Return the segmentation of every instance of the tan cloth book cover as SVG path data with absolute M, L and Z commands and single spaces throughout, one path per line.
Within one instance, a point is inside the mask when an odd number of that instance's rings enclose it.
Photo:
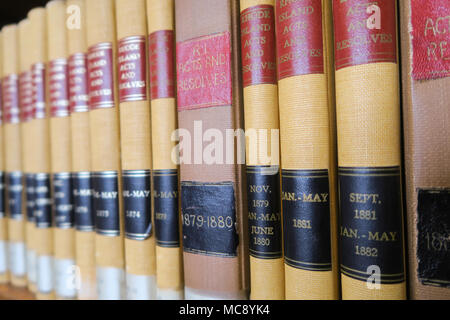
M 247 209 L 244 164 L 242 148 L 246 144 L 239 137 L 243 131 L 243 111 L 239 28 L 239 1 L 219 0 L 176 0 L 175 4 L 177 53 L 177 98 L 179 131 L 173 137 L 180 140 L 179 148 L 181 153 L 181 207 L 183 239 L 185 287 L 185 299 L 247 299 L 249 286 Z M 227 135 L 230 143 L 227 149 L 225 141 Z
M 67 26 L 68 82 L 71 134 L 72 176 L 72 195 L 75 233 L 75 255 L 77 283 L 77 299 L 82 300 L 89 300 L 96 299 L 95 238 L 95 219 L 92 204 L 91 176 L 90 137 L 89 120 L 87 58 L 86 23 L 86 9 L 85 0 L 70 0 L 66 2 Z
M 8 252 L 8 261 L 11 274 L 11 282 L 13 286 L 22 287 L 27 286 L 26 273 L 25 225 L 25 221 L 24 213 L 25 209 L 22 158 L 20 113 L 19 106 L 19 100 L 18 79 L 20 70 L 19 43 L 19 31 L 20 27 L 17 25 L 8 25 L 2 28 L 3 40 L 3 77 L 2 86 L 4 134 L 5 167 L 6 175 L 6 199 L 7 203 L 6 210 L 8 218 L 8 237 L 9 241 Z
M 340 219 L 339 227 L 342 299 L 406 299 L 406 290 L 403 219 L 400 113 L 397 20 L 397 0 L 381 0 L 376 3 L 356 0 L 333 0 L 335 52 L 336 101 Z
M 2 64 L 3 66 L 3 53 L 2 49 L 3 45 L 2 40 L 3 40 L 2 33 L 0 33 L 0 112 L 0 173 L 0 241 L 0 285 L 4 285 L 8 284 L 9 280 L 8 255 L 8 238 L 6 208 L 5 177 L 5 173 L 4 158 L 5 158 L 3 145 L 4 141 L 3 126 L 3 117 L 1 113 L 3 110 L 2 91 L 3 69 Z
M 126 282 L 127 286 L 127 298 L 131 300 L 156 300 L 156 242 L 154 224 L 152 217 L 152 141 L 150 101 L 148 88 L 147 49 L 147 33 L 146 0 L 115 0 L 116 12 L 121 13 L 116 16 L 117 28 L 118 52 L 117 64 L 120 107 L 122 166 L 123 198 L 125 221 Z
M 75 235 L 72 199 L 72 189 L 71 172 L 72 168 L 71 143 L 71 134 L 68 86 L 68 65 L 66 19 L 66 6 L 64 1 L 55 0 L 49 2 L 46 7 L 47 13 L 47 48 L 48 60 L 46 78 L 50 117 L 49 121 L 50 129 L 50 149 L 51 153 L 52 189 L 54 228 L 54 275 L 55 291 L 57 299 L 72 299 L 76 297 L 76 290 L 72 276 L 75 263 Z
M 175 33 L 174 0 L 161 1 L 157 0 L 147 0 L 147 9 L 149 78 L 151 106 L 153 184 L 153 217 L 156 242 L 157 288 L 157 298 L 163 300 L 179 300 L 184 298 L 184 283 L 183 264 L 180 231 L 179 189 L 179 166 L 172 158 L 172 151 L 177 144 L 172 139 L 172 134 L 177 128 L 177 119 L 175 65 Z
M 291 2 L 276 0 L 278 71 L 280 112 L 283 222 L 286 295 L 288 300 L 305 299 L 333 300 L 339 298 L 337 222 L 336 147 L 334 74 L 332 17 L 331 4 L 328 0 L 315 0 Z
M 46 67 L 47 59 L 47 13 L 45 8 L 35 8 L 29 12 L 28 17 L 31 23 L 30 32 L 30 53 L 33 91 L 31 124 L 32 140 L 30 153 L 34 155 L 30 170 L 34 177 L 34 217 L 36 226 L 34 234 L 35 243 L 33 247 L 36 253 L 36 265 L 37 299 L 54 299 L 54 295 L 53 242 L 53 225 L 50 177 L 51 170 L 49 113 L 47 99 Z
M 280 161 L 278 92 L 276 62 L 275 23 L 275 0 L 264 1 L 258 0 L 240 0 L 240 23 L 242 68 L 244 107 L 244 117 L 246 138 L 246 161 L 248 220 L 251 286 L 250 291 L 250 299 L 255 300 L 274 299 L 283 300 L 285 296 L 283 247 L 282 246 L 282 225 L 280 191 Z
M 88 71 L 91 147 L 91 169 L 94 173 L 92 177 L 93 203 L 95 214 L 96 237 L 95 242 L 97 273 L 97 287 L 98 299 L 117 300 L 125 298 L 125 263 L 124 240 L 124 219 L 121 192 L 120 122 L 119 117 L 119 97 L 117 80 L 117 54 L 116 13 L 114 0 L 97 0 L 95 1 L 86 1 L 87 34 L 88 54 Z
M 26 261 L 27 279 L 28 287 L 32 292 L 36 292 L 36 254 L 34 250 L 34 230 L 35 226 L 34 217 L 34 175 L 31 173 L 33 157 L 31 153 L 33 140 L 31 127 L 32 111 L 32 99 L 33 91 L 32 80 L 30 48 L 31 43 L 30 38 L 31 34 L 30 30 L 31 26 L 29 19 L 23 19 L 19 26 L 19 64 L 20 68 L 19 79 L 19 91 L 18 95 L 21 124 L 21 134 L 22 160 L 24 175 L 23 181 L 24 185 L 24 197 L 26 212 L 25 232 L 26 244 Z
M 447 21 L 450 14 L 450 3 L 446 1 L 429 1 L 408 0 L 400 2 L 400 13 L 402 44 L 403 106 L 407 214 L 409 261 L 409 281 L 410 299 L 450 299 L 450 217 L 449 213 L 450 179 L 450 165 L 448 159 L 450 155 L 450 144 L 448 132 L 450 118 L 449 101 L 450 67 L 449 34 L 450 30 Z

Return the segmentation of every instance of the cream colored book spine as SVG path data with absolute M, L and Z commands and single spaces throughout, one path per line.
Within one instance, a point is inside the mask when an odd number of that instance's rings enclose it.
M 174 17 L 174 0 L 161 1 L 157 0 L 147 0 L 147 19 L 149 39 L 148 43 L 151 108 L 152 130 L 153 177 L 153 190 L 154 222 L 156 237 L 157 289 L 158 300 L 178 300 L 184 298 L 184 285 L 182 251 L 180 237 L 178 183 L 179 168 L 171 157 L 175 144 L 170 137 L 177 128 L 177 111 L 176 107 L 174 58 L 175 52 Z M 162 194 L 178 195 L 174 197 L 163 197 Z
M 339 299 L 337 234 L 336 167 L 334 83 L 331 3 L 327 0 L 314 0 L 291 2 L 277 0 L 276 10 L 277 28 L 277 47 L 280 111 L 283 215 L 284 223 L 283 231 L 284 241 L 286 300 L 330 300 Z M 293 12 L 301 12 L 301 14 L 290 14 Z M 301 28 L 293 27 L 301 24 Z
M 67 18 L 67 24 L 68 65 L 71 130 L 73 199 L 75 228 L 75 259 L 79 274 L 78 300 L 89 300 L 96 299 L 95 240 L 95 221 L 92 206 L 90 140 L 87 77 L 87 53 L 86 30 L 86 9 L 85 0 L 68 0 L 66 4 Z
M 26 273 L 25 227 L 23 192 L 23 171 L 21 155 L 21 133 L 20 114 L 18 102 L 18 83 L 19 61 L 19 27 L 16 25 L 8 25 L 3 28 L 3 71 L 4 76 L 3 81 L 3 106 L 4 128 L 4 141 L 7 201 L 8 226 L 9 240 L 9 263 L 11 274 L 11 281 L 14 286 L 23 287 L 27 286 Z
M 118 57 L 117 62 L 120 108 L 120 122 L 121 134 L 123 199 L 125 220 L 126 284 L 127 282 L 127 299 L 134 300 L 156 300 L 156 245 L 154 227 L 152 216 L 152 176 L 151 129 L 150 106 L 148 94 L 147 59 L 147 43 L 146 0 L 115 0 L 116 12 L 121 13 L 116 16 L 118 47 Z
M 34 161 L 32 162 L 30 171 L 34 174 L 35 198 L 35 203 L 34 216 L 36 224 L 35 233 L 35 242 L 34 246 L 37 256 L 37 298 L 41 300 L 54 299 L 53 244 L 53 231 L 52 224 L 50 175 L 51 171 L 50 160 L 50 143 L 48 111 L 45 76 L 47 57 L 47 45 L 46 10 L 43 8 L 35 8 L 29 12 L 28 17 L 31 23 L 30 38 L 31 43 L 30 48 L 30 56 L 32 68 L 33 102 L 33 107 L 31 124 L 32 140 L 30 153 L 34 155 Z
M 375 2 L 363 2 L 356 0 L 333 0 L 335 53 L 336 100 L 340 223 L 339 227 L 342 298 L 346 300 L 364 299 L 401 300 L 406 299 L 406 284 L 403 230 L 402 171 L 398 52 L 397 45 L 397 0 L 379 0 Z
M 3 44 L 3 37 L 0 31 L 0 285 L 6 285 L 9 281 L 8 256 L 8 232 L 7 228 L 6 205 L 5 180 L 4 163 L 5 153 L 4 155 L 3 138 L 4 134 L 3 133 L 4 128 L 3 123 L 3 114 L 2 116 L 3 108 L 2 88 L 3 72 L 3 50 L 2 52 Z
M 252 300 L 270 299 L 275 300 L 285 300 L 284 264 L 282 242 L 282 226 L 280 188 L 278 87 L 276 73 L 276 65 L 274 0 L 241 0 L 241 44 L 244 91 L 244 105 L 245 127 L 247 137 L 247 185 L 250 263 L 251 295 Z
M 65 2 L 61 0 L 55 0 L 48 3 L 46 7 L 47 13 L 47 50 L 48 54 L 47 77 L 47 88 L 50 112 L 50 138 L 53 206 L 54 226 L 54 260 L 55 292 L 57 299 L 72 299 L 76 297 L 76 290 L 73 280 L 73 275 L 75 263 L 75 235 L 72 202 L 71 173 L 72 168 L 71 149 L 71 130 L 69 112 L 67 49 L 66 16 L 66 9 Z
M 35 226 L 34 217 L 34 176 L 31 172 L 31 168 L 33 159 L 33 155 L 30 153 L 32 140 L 31 124 L 32 108 L 32 92 L 33 94 L 30 52 L 30 38 L 31 24 L 29 19 L 24 19 L 19 26 L 19 56 L 20 60 L 19 89 L 19 103 L 21 122 L 21 137 L 22 157 L 24 176 L 24 194 L 26 213 L 25 231 L 26 241 L 26 262 L 28 286 L 31 292 L 36 292 L 36 253 L 33 248 L 34 244 L 34 230 Z
M 86 1 L 88 58 L 91 147 L 91 169 L 94 173 L 93 178 L 94 206 L 97 232 L 95 244 L 96 248 L 97 283 L 98 299 L 123 299 L 125 295 L 125 282 L 124 233 L 121 188 L 120 134 L 118 93 L 116 79 L 116 49 L 115 7 L 113 0 Z

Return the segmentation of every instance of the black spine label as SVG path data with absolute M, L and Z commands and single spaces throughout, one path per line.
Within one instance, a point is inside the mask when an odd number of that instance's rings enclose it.
M 115 236 L 120 236 L 119 194 L 118 185 L 118 172 L 109 171 L 107 172 L 100 172 L 94 173 L 92 177 L 93 193 L 93 204 L 95 215 L 95 225 L 97 234 L 101 235 L 114 237 Z
M 122 177 L 123 185 L 123 189 L 122 193 L 124 202 L 125 218 L 125 235 L 128 239 L 141 241 L 147 239 L 151 236 L 152 232 L 151 205 L 151 174 L 150 170 L 137 170 L 135 171 L 123 171 Z
M 23 174 L 20 172 L 12 172 L 7 174 L 6 181 L 7 187 L 8 205 L 10 218 L 13 219 L 21 220 L 23 216 L 22 215 L 22 204 L 24 187 L 23 184 Z
M 282 186 L 284 247 L 285 263 L 292 267 L 305 270 L 316 271 L 330 271 L 332 268 L 331 256 L 330 213 L 329 179 L 328 170 L 283 170 L 282 175 Z
M 74 222 L 73 208 L 72 199 L 72 188 L 71 173 L 54 173 L 53 176 L 53 197 L 54 201 L 53 206 L 56 228 L 65 229 L 73 228 Z
M 339 168 L 340 224 L 341 259 L 341 272 L 346 275 L 355 279 L 366 281 L 379 278 L 379 282 L 385 284 L 400 283 L 404 281 L 404 268 L 402 218 L 401 179 L 399 167 L 388 167 L 384 168 Z
M 248 203 L 248 222 L 250 239 L 249 240 L 249 246 L 250 254 L 254 257 L 262 259 L 274 259 L 282 257 L 282 237 L 280 201 L 280 175 L 278 166 L 263 166 L 259 167 L 247 167 Z
M 5 217 L 5 176 L 4 172 L 0 172 L 0 219 Z
M 95 219 L 94 212 L 92 206 L 92 197 L 91 176 L 89 172 L 79 172 L 77 173 L 73 173 L 72 177 L 73 195 L 73 199 L 75 222 L 75 226 L 78 231 L 87 232 L 93 232 L 95 229 Z
M 33 174 L 26 174 L 25 178 L 26 190 L 26 201 L 27 217 L 27 221 L 31 222 L 35 222 L 34 214 L 35 206 L 35 175 Z
M 422 284 L 448 288 L 450 288 L 450 193 L 450 189 L 430 189 L 428 190 L 418 190 L 418 198 L 417 213 L 418 217 L 417 228 L 418 232 L 417 245 L 418 275 L 419 280 Z
M 154 172 L 153 177 L 154 190 L 153 193 L 154 202 L 155 228 L 156 241 L 158 246 L 171 248 L 180 246 L 179 233 L 179 224 L 178 179 L 178 170 L 159 170 Z
M 236 257 L 239 240 L 236 229 L 236 213 L 234 187 L 231 182 L 218 183 L 216 184 L 210 183 L 182 182 L 181 187 L 181 197 L 183 240 L 183 247 L 185 252 L 200 254 L 211 256 L 228 257 Z
M 35 204 L 34 215 L 36 222 L 36 226 L 41 229 L 50 228 L 52 225 L 52 203 L 50 181 L 50 176 L 47 174 L 41 173 L 43 174 L 36 174 L 34 182 L 35 184 Z

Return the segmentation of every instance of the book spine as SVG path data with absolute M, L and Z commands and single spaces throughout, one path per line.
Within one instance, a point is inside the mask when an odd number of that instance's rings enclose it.
M 3 68 L 3 36 L 0 31 L 0 285 L 4 285 L 9 283 L 8 253 L 8 239 L 7 226 L 5 188 L 5 175 L 4 156 L 5 158 L 4 149 L 3 118 L 2 114 L 3 110 L 2 88 Z
M 50 181 L 51 166 L 50 165 L 50 148 L 49 121 L 47 111 L 46 77 L 47 45 L 46 10 L 43 8 L 35 8 L 29 12 L 28 17 L 31 23 L 30 32 L 30 54 L 32 73 L 33 96 L 32 100 L 33 107 L 31 123 L 32 140 L 30 154 L 33 154 L 34 160 L 31 164 L 31 171 L 34 175 L 35 206 L 34 213 L 34 217 L 36 225 L 34 237 L 35 237 L 35 248 L 37 256 L 37 299 L 42 300 L 54 299 L 53 246 L 53 226 L 51 190 Z
M 19 56 L 20 60 L 19 77 L 19 104 L 21 123 L 21 136 L 22 158 L 22 163 L 24 174 L 24 190 L 26 214 L 25 230 L 26 240 L 26 263 L 28 287 L 31 291 L 36 291 L 36 254 L 33 246 L 35 241 L 33 232 L 35 227 L 34 218 L 34 177 L 31 173 L 31 163 L 33 159 L 32 155 L 30 154 L 32 138 L 31 133 L 32 89 L 32 80 L 30 58 L 30 30 L 31 24 L 28 18 L 19 23 Z
M 333 73 L 332 64 L 332 19 L 330 2 L 325 0 L 311 0 L 299 2 L 291 2 L 276 0 L 277 45 L 280 112 L 283 222 L 286 295 L 287 300 L 308 299 L 331 300 L 339 298 L 337 255 L 337 235 L 335 143 Z
M 115 0 L 116 12 L 122 13 L 117 16 L 118 61 L 117 61 L 119 89 L 121 134 L 123 199 L 125 218 L 125 236 L 127 299 L 134 300 L 156 300 L 156 242 L 152 212 L 152 164 L 150 102 L 148 94 L 146 2 L 145 0 Z
M 280 197 L 279 136 L 278 91 L 276 72 L 275 25 L 274 0 L 261 1 L 257 0 L 240 0 L 242 76 L 243 74 L 245 127 L 246 134 L 250 137 L 247 141 L 247 184 L 249 220 L 249 239 L 251 283 L 251 299 L 257 300 L 268 299 L 284 299 L 285 295 L 283 254 L 282 241 L 282 223 Z
M 175 147 L 175 142 L 171 142 L 172 133 L 177 129 L 177 121 L 175 87 L 175 65 L 174 4 L 173 0 L 164 1 L 154 0 L 147 0 L 148 46 L 149 75 L 150 83 L 153 171 L 153 199 L 156 243 L 157 271 L 157 298 L 161 300 L 179 300 L 184 298 L 183 283 L 183 267 L 179 218 L 179 185 L 178 181 L 179 167 L 172 159 L 172 151 Z
M 337 111 L 339 199 L 340 203 L 340 253 L 342 292 L 343 299 L 406 299 L 403 233 L 400 137 L 399 74 L 397 60 L 397 25 L 396 0 L 385 0 L 362 4 L 357 0 L 345 1 L 333 0 L 333 7 L 335 38 L 335 64 Z
M 72 299 L 76 297 L 75 285 L 70 284 L 75 263 L 75 246 L 74 219 L 72 203 L 71 158 L 71 138 L 69 108 L 68 81 L 66 20 L 66 7 L 63 1 L 56 0 L 48 3 L 46 7 L 47 11 L 47 49 L 48 55 L 47 84 L 50 113 L 50 138 L 53 206 L 54 226 L 54 261 L 55 291 L 57 299 Z
M 9 25 L 3 28 L 3 58 L 4 74 L 2 86 L 3 90 L 3 106 L 4 132 L 4 141 L 6 176 L 6 184 L 8 224 L 9 246 L 9 263 L 11 274 L 11 281 L 14 286 L 21 287 L 26 286 L 26 261 L 25 244 L 24 223 L 23 178 L 21 150 L 20 113 L 19 109 L 18 92 L 19 50 L 18 25 Z
M 78 300 L 96 300 L 95 239 L 95 219 L 92 205 L 90 149 L 89 113 L 88 96 L 87 63 L 86 20 L 86 13 L 85 0 L 68 0 L 66 4 L 67 20 L 69 24 L 67 28 L 68 72 L 71 136 L 73 208 L 75 228 L 75 259 L 79 274 L 79 284 L 77 294 Z
M 436 1 L 407 0 L 399 2 L 400 6 L 403 89 L 403 108 L 406 196 L 408 232 L 409 268 L 409 286 L 410 298 L 416 300 L 450 300 L 450 273 L 448 272 L 450 263 L 450 217 L 447 213 L 450 209 L 450 167 L 447 162 L 450 152 L 448 137 L 448 120 L 450 112 L 447 107 L 449 96 L 448 88 L 450 84 L 450 60 L 448 48 L 448 24 L 441 24 L 450 14 L 450 2 L 442 0 Z
M 124 285 L 125 277 L 124 270 L 125 266 L 124 253 L 122 200 L 120 196 L 121 183 L 120 136 L 118 101 L 118 93 L 116 79 L 116 36 L 114 0 L 100 0 L 98 1 L 86 1 L 88 57 L 88 70 L 91 146 L 91 162 L 93 174 L 94 209 L 96 222 L 96 254 L 97 276 L 97 290 L 99 299 L 122 299 L 125 295 Z
M 242 99 L 241 95 L 239 37 L 239 5 L 238 1 L 220 0 L 176 0 L 175 5 L 177 50 L 177 101 L 179 121 L 179 130 L 173 137 L 179 136 L 182 153 L 180 160 L 181 204 L 186 299 L 246 299 L 248 292 L 248 266 L 246 210 L 244 202 L 246 192 L 243 183 L 245 162 L 242 150 L 245 143 L 242 137 Z M 223 144 L 228 136 L 228 148 Z M 210 80 L 211 86 L 201 85 Z M 192 21 L 203 21 L 194 25 Z M 227 148 L 227 154 L 222 153 Z

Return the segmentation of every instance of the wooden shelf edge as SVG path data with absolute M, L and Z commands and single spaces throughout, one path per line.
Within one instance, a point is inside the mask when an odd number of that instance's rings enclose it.
M 26 289 L 24 288 L 15 288 L 11 286 L 7 285 L 0 285 L 0 300 L 35 300 L 35 298 L 33 294 Z

